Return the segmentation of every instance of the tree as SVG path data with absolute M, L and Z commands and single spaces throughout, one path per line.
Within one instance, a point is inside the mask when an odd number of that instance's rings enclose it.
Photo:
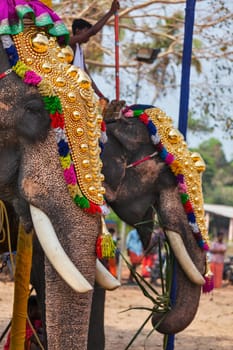
M 233 161 L 227 162 L 225 155 L 223 151 L 221 142 L 215 138 L 210 138 L 210 139 L 200 144 L 199 148 L 194 150 L 199 152 L 203 158 L 206 164 L 206 169 L 204 173 L 202 178 L 203 186 L 204 199 L 206 203 L 211 203 L 229 205 L 233 205 Z
M 156 103 L 166 95 L 170 94 L 175 89 L 179 88 L 180 81 L 185 7 L 186 0 L 170 0 L 132 1 L 128 0 L 123 3 L 119 12 L 121 41 L 120 45 L 121 65 L 121 97 L 127 101 L 133 102 L 135 93 L 135 75 L 139 74 L 139 96 L 145 94 L 148 103 Z M 190 109 L 193 119 L 201 120 L 205 118 L 211 127 L 221 126 L 229 136 L 233 138 L 232 106 L 233 102 L 232 85 L 232 68 L 233 54 L 232 45 L 233 24 L 232 17 L 233 3 L 227 0 L 211 1 L 197 0 L 193 42 L 192 63 L 193 67 L 191 79 Z M 114 19 L 109 20 L 109 27 L 100 35 L 93 38 L 87 49 L 89 66 L 93 70 L 98 68 L 104 78 L 105 85 L 111 86 L 114 96 L 114 33 L 113 29 Z M 109 8 L 111 1 L 107 0 L 82 0 L 78 2 L 70 0 L 60 2 L 57 10 L 69 28 L 74 17 L 82 17 L 93 23 Z M 159 47 L 161 51 L 154 63 L 149 65 L 139 64 L 136 59 L 137 51 L 142 47 L 152 48 Z

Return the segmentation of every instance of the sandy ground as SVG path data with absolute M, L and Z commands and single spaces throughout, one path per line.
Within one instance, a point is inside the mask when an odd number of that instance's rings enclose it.
M 214 290 L 211 294 L 207 294 L 201 296 L 200 305 L 196 317 L 190 326 L 185 330 L 175 336 L 175 350 L 233 350 L 233 286 L 225 284 L 223 288 Z M 123 350 L 146 318 L 149 313 L 145 311 L 131 310 L 120 314 L 120 312 L 136 306 L 151 306 L 150 301 L 144 297 L 138 287 L 129 287 L 124 285 L 116 291 L 107 293 L 106 310 L 105 314 L 106 322 L 106 350 Z M 134 342 L 130 349 L 141 350 L 163 349 L 163 336 L 157 332 L 153 332 L 148 339 L 146 338 L 151 330 L 151 324 L 149 322 L 142 333 Z
M 233 287 L 224 282 L 223 288 L 215 290 L 210 294 L 201 296 L 200 305 L 195 319 L 189 327 L 175 337 L 175 350 L 233 350 Z M 111 292 L 107 292 L 105 317 L 106 331 L 106 350 L 124 350 L 135 333 L 144 321 L 148 313 L 147 311 L 129 310 L 131 311 L 121 312 L 131 307 L 140 306 L 151 306 L 150 301 L 142 295 L 140 289 L 136 286 L 123 285 L 118 290 Z M 11 318 L 14 283 L 0 280 L 0 336 Z M 150 350 L 154 349 L 163 350 L 163 336 L 157 332 L 153 332 L 149 338 L 146 338 L 151 329 L 150 323 L 148 323 L 144 330 L 131 347 L 132 350 Z M 3 343 L 0 343 L 0 349 L 3 349 Z

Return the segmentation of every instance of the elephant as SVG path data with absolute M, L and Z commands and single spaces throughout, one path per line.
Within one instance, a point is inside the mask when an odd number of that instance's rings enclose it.
M 46 318 L 46 325 L 48 344 L 48 348 L 52 349 L 70 348 L 83 349 L 87 348 L 88 328 L 91 307 L 92 291 L 95 279 L 100 278 L 104 283 L 110 278 L 113 288 L 119 286 L 119 282 L 111 277 L 107 270 L 103 270 L 103 265 L 98 263 L 95 250 L 97 236 L 100 231 L 101 225 L 100 216 L 88 213 L 80 208 L 72 201 L 65 182 L 57 151 L 56 139 L 50 125 L 50 118 L 40 94 L 34 86 L 25 84 L 10 68 L 9 59 L 1 43 L 0 48 L 1 65 L 0 94 L 1 98 L 0 107 L 0 160 L 2 164 L 0 178 L 0 187 L 1 199 L 12 204 L 25 230 L 29 234 L 34 228 L 36 219 L 41 224 L 40 211 L 46 214 L 45 219 L 49 217 L 59 239 L 57 243 L 48 239 L 45 245 L 46 249 L 50 244 L 54 250 L 59 249 L 58 258 L 56 270 L 51 266 L 50 261 L 54 264 L 53 257 L 45 258 L 44 268 L 45 272 Z M 65 274 L 72 288 L 59 276 Z M 44 237 L 47 239 L 49 235 L 49 228 L 45 227 Z M 65 250 L 60 251 L 60 242 Z
M 152 321 L 154 326 L 160 321 L 157 331 L 166 334 L 174 334 L 181 331 L 189 325 L 196 313 L 202 288 L 201 285 L 205 283 L 202 276 L 206 273 L 206 255 L 205 250 L 208 246 L 200 248 L 195 238 L 180 197 L 179 183 L 169 164 L 164 161 L 162 154 L 160 141 L 158 147 L 152 142 L 147 128 L 142 121 L 146 117 L 155 115 L 154 120 L 159 131 L 170 134 L 171 144 L 167 143 L 168 136 L 164 135 L 163 140 L 171 150 L 177 147 L 177 158 L 185 158 L 185 164 L 184 172 L 188 171 L 187 176 L 194 176 L 195 166 L 199 168 L 197 173 L 204 171 L 204 163 L 199 154 L 189 152 L 181 134 L 172 127 L 171 118 L 166 116 L 164 112 L 149 105 L 135 105 L 124 108 L 124 101 L 113 101 L 105 113 L 108 141 L 105 145 L 102 157 L 103 163 L 103 173 L 105 177 L 104 185 L 106 189 L 106 201 L 122 220 L 137 228 L 145 249 L 148 245 L 150 240 L 150 234 L 153 230 L 154 216 L 156 212 L 161 226 L 176 257 L 176 297 L 165 317 L 161 322 L 161 316 L 155 314 Z M 202 196 L 201 187 L 201 178 L 199 178 L 199 194 L 197 183 L 192 188 L 194 192 L 189 194 L 198 205 L 198 210 L 201 210 L 202 205 L 198 196 Z M 177 251 L 175 245 L 182 240 L 182 251 Z M 196 277 L 190 273 L 195 265 L 198 271 Z M 191 258 L 181 262 L 180 253 Z M 132 114 L 136 114 L 139 110 L 142 118 L 132 118 Z M 187 166 L 189 155 L 194 161 Z M 205 231 L 203 216 L 200 220 L 203 225 L 203 231 Z
M 5 165 L 0 170 L 0 191 L 2 199 L 12 204 L 26 232 L 35 230 L 43 247 L 48 255 L 43 262 L 39 244 L 35 238 L 35 244 L 39 247 L 33 251 L 38 254 L 33 265 L 34 271 L 38 270 L 37 262 L 43 264 L 45 279 L 38 280 L 39 273 L 34 273 L 34 283 L 41 283 L 46 305 L 46 324 L 48 349 L 74 348 L 79 350 L 87 349 L 88 331 L 93 287 L 95 280 L 109 289 L 117 288 L 120 284 L 110 276 L 96 260 L 96 240 L 101 227 L 99 215 L 92 215 L 79 207 L 71 200 L 63 175 L 57 151 L 57 144 L 49 114 L 43 99 L 34 84 L 25 84 L 10 68 L 9 60 L 0 42 L 1 71 L 0 76 L 0 162 Z M 116 120 L 106 117 L 108 140 L 102 153 L 104 184 L 106 191 L 106 201 L 123 220 L 138 228 L 144 247 L 148 245 L 153 227 L 153 215 L 156 210 L 177 259 L 177 281 L 176 300 L 157 329 L 161 332 L 169 334 L 181 331 L 191 322 L 197 310 L 205 271 L 205 251 L 198 246 L 180 199 L 180 195 L 176 177 L 168 165 L 163 160 L 149 138 L 148 132 L 139 120 L 126 118 L 126 114 Z M 72 86 L 80 85 L 81 101 L 90 112 L 91 119 L 87 124 L 91 136 L 95 104 L 89 89 L 90 81 L 79 69 L 78 80 Z M 48 42 L 43 32 L 36 36 L 34 31 L 29 41 L 37 52 L 45 55 L 47 47 L 55 45 L 53 41 Z M 59 250 L 60 258 L 56 260 L 47 247 L 54 246 L 54 235 L 53 226 L 66 254 L 60 248 L 60 244 L 57 240 L 55 247 Z M 62 96 L 64 84 L 68 84 L 68 76 L 51 76 Z M 69 71 L 72 82 L 73 74 L 78 70 L 59 61 L 56 65 Z M 64 57 L 64 52 L 56 46 L 56 55 L 51 60 L 51 64 Z M 63 101 L 65 106 L 75 101 L 73 92 L 69 92 Z M 45 72 L 45 76 L 50 73 L 50 66 L 41 60 L 39 68 Z M 37 63 L 28 56 L 30 47 L 26 47 L 25 61 L 32 65 Z M 95 142 L 92 157 L 97 158 L 100 152 Z M 18 36 L 16 43 L 24 44 L 28 37 Z M 80 121 L 80 113 L 72 113 L 73 121 Z M 135 162 L 144 157 L 149 158 L 144 162 L 132 167 Z M 68 286 L 60 276 L 67 265 L 68 269 L 63 277 L 69 284 Z M 145 111 L 153 117 L 154 109 L 145 107 Z M 82 142 L 79 153 L 86 152 L 86 144 Z M 154 325 L 161 316 L 155 313 L 153 320 Z M 82 136 L 83 130 L 76 127 L 77 136 Z M 87 173 L 85 179 L 89 184 L 90 177 Z M 88 162 L 84 159 L 82 165 L 87 166 Z M 173 145 L 177 142 L 172 135 Z M 199 212 L 203 213 L 200 202 Z M 67 137 L 72 140 L 72 132 Z M 91 186 L 89 192 L 95 192 Z M 194 194 L 198 184 L 195 183 Z M 194 161 L 192 167 L 195 174 Z M 24 52 L 19 52 L 24 57 Z M 96 323 L 94 318 L 91 323 Z M 44 226 L 44 220 L 48 225 Z M 182 244 L 182 255 L 180 250 Z

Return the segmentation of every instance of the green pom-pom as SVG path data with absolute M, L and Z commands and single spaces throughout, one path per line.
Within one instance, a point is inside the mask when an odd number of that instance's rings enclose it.
M 189 199 L 189 195 L 185 193 L 181 193 L 181 196 L 180 194 L 182 204 L 185 204 Z
M 53 114 L 57 111 L 60 113 L 62 113 L 62 109 L 61 102 L 58 96 L 45 96 L 43 99 L 45 105 L 45 109 L 49 111 L 49 112 Z
M 133 113 L 134 117 L 138 117 L 145 111 L 141 110 L 134 110 Z
M 90 206 L 89 202 L 85 197 L 81 197 L 77 195 L 76 195 L 74 199 L 74 201 L 79 207 L 83 209 L 85 208 L 89 208 Z

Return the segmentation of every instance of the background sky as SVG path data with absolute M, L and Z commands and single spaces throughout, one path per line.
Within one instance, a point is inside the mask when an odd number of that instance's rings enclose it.
M 170 91 L 169 96 L 161 97 L 153 104 L 160 108 L 173 119 L 175 127 L 178 127 L 180 95 L 181 67 L 174 65 L 172 70 L 175 70 L 177 79 L 177 88 Z M 187 131 L 186 140 L 189 147 L 198 147 L 200 143 L 212 137 L 216 137 L 222 144 L 224 149 L 225 155 L 228 161 L 233 160 L 233 142 L 226 133 L 223 132 L 220 127 L 216 127 L 213 132 L 206 135 L 202 134 L 196 135 Z M 137 68 L 120 68 L 120 98 L 125 100 L 127 105 L 135 103 L 135 98 L 137 79 Z M 115 98 L 115 73 L 114 68 L 109 68 L 100 73 L 92 74 L 99 88 L 102 90 L 103 94 L 111 100 Z M 143 79 L 143 65 L 141 68 L 140 81 L 138 90 L 139 94 L 138 103 L 147 104 L 151 104 L 154 99 L 154 92 L 153 85 L 149 86 L 147 81 Z M 106 63 L 114 64 L 114 29 L 110 27 L 104 27 L 103 32 L 104 46 L 108 48 L 108 50 L 112 50 L 112 57 L 107 55 L 103 58 Z M 202 76 L 198 76 L 196 72 L 191 67 L 189 106 L 193 105 L 195 96 L 192 86 L 204 84 Z M 202 61 L 202 70 L 208 75 L 214 63 L 209 61 Z M 196 1 L 196 10 L 202 8 L 208 8 L 210 5 L 210 1 L 206 0 L 207 1 Z M 232 87 L 233 83 L 232 76 L 226 77 L 223 76 L 218 85 L 227 84 Z M 144 35 L 140 33 L 135 35 L 133 39 L 135 42 L 142 43 L 146 40 Z M 178 7 L 185 13 L 185 4 L 183 4 Z M 170 8 L 173 14 L 175 10 L 174 6 L 169 5 L 167 12 Z M 220 28 L 217 32 L 215 27 L 215 35 L 222 35 Z M 120 63 L 124 63 L 124 57 L 120 55 Z M 233 1 L 231 1 L 232 11 L 233 13 Z M 126 36 L 123 40 L 129 40 Z M 211 85 L 211 73 L 210 75 L 210 87 Z M 120 47 L 124 44 L 120 42 Z M 133 65 L 136 61 L 132 60 Z M 217 84 L 216 83 L 213 79 L 213 84 Z M 228 63 L 232 65 L 232 61 Z M 209 31 L 213 30 L 210 27 Z

